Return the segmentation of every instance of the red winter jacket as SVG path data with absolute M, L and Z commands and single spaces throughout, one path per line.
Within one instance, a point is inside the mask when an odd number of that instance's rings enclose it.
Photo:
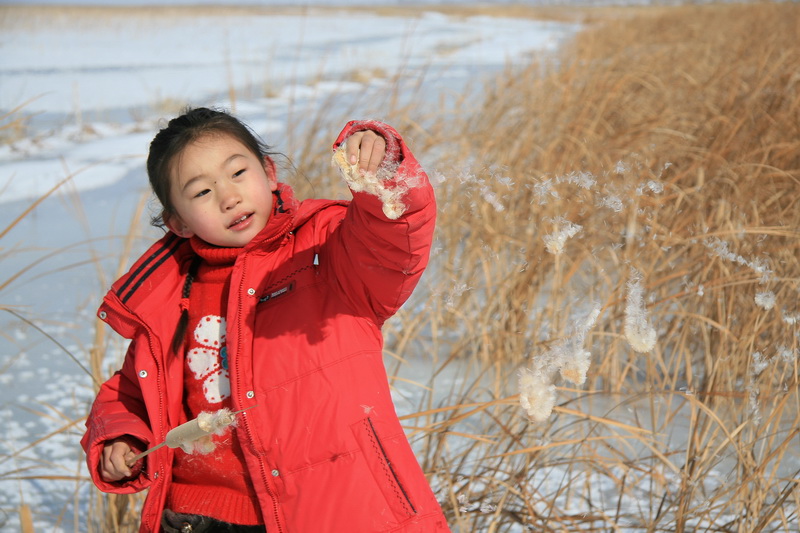
M 334 148 L 356 131 L 372 128 L 387 139 L 387 159 L 400 163 L 393 182 L 413 185 L 402 199 L 407 211 L 395 221 L 384 217 L 378 198 L 359 191 L 350 203 L 320 200 L 295 201 L 286 185 L 279 186 L 286 210 L 245 248 L 233 267 L 227 319 L 227 338 L 232 401 L 236 410 L 256 406 L 239 415 L 237 430 L 269 533 L 448 532 L 446 521 L 408 442 L 394 409 L 382 359 L 381 325 L 407 300 L 427 264 L 437 210 L 431 185 L 412 154 L 394 129 L 377 122 L 350 122 L 341 133 Z M 168 349 L 180 312 L 181 291 L 192 252 L 188 241 L 169 233 L 146 252 L 110 290 L 97 315 L 131 343 L 122 368 L 102 386 L 89 416 L 83 443 L 93 481 L 104 492 L 129 493 L 150 489 L 142 511 L 141 532 L 158 532 L 170 478 L 174 451 L 165 446 L 148 456 L 144 471 L 133 480 L 105 483 L 99 475 L 103 444 L 122 435 L 131 435 L 150 447 L 163 441 L 167 432 L 180 422 L 183 393 L 183 361 Z

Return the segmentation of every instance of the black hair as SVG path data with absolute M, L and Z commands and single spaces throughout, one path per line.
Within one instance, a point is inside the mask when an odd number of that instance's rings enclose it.
M 172 352 L 177 354 L 183 342 L 189 323 L 188 307 L 182 307 L 181 314 L 172 339 L 171 346 Z M 181 296 L 184 300 L 189 298 L 194 280 L 197 275 L 202 260 L 199 255 L 195 255 L 190 264 L 184 283 Z

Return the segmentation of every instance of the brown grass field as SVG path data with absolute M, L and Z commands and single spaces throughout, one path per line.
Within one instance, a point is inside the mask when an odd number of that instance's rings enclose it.
M 518 15 L 583 20 L 586 29 L 556 54 L 507 71 L 486 85 L 482 98 L 457 101 L 458 114 L 430 105 L 387 104 L 386 118 L 411 140 L 411 147 L 428 165 L 437 190 L 440 214 L 431 267 L 411 302 L 387 324 L 387 366 L 396 386 L 417 388 L 422 399 L 403 420 L 454 532 L 700 531 L 740 533 L 798 531 L 800 499 L 800 91 L 800 5 L 794 2 L 670 7 L 527 11 Z M 591 354 L 586 381 L 578 386 L 563 381 L 551 368 L 542 375 L 557 388 L 553 412 L 541 422 L 531 422 L 519 403 L 519 369 L 540 367 L 556 353 L 560 367 Z M 301 195 L 341 194 L 329 170 L 318 165 L 329 138 L 295 132 L 295 167 L 309 181 L 293 184 Z M 114 497 L 94 492 L 80 530 L 136 532 L 139 496 Z M 108 375 L 98 362 L 111 343 L 100 327 L 88 361 L 98 381 Z M 435 370 L 423 379 L 407 377 L 407 369 L 423 359 Z M 653 341 L 642 352 L 632 349 L 648 333 Z M 23 507 L 20 512 L 25 527 L 31 510 Z

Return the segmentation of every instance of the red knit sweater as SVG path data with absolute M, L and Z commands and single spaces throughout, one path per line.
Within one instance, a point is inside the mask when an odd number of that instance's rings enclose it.
M 194 418 L 203 411 L 213 412 L 225 407 L 232 408 L 225 336 L 226 327 L 225 320 L 231 270 L 241 248 L 217 248 L 194 237 L 191 242 L 194 250 L 203 260 L 192 285 L 188 303 L 189 326 L 187 332 L 184 371 L 184 399 L 186 419 Z M 180 449 L 176 450 L 172 481 L 166 507 L 176 512 L 205 515 L 230 523 L 247 525 L 264 524 L 257 498 L 248 474 L 235 425 L 221 435 L 212 435 L 213 451 L 198 449 L 205 445 L 210 448 L 208 441 L 198 443 L 191 455 Z

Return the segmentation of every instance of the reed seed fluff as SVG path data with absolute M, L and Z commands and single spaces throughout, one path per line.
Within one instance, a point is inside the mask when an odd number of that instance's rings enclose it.
M 772 271 L 765 260 L 760 258 L 749 260 L 741 255 L 731 252 L 728 243 L 718 238 L 705 240 L 704 244 L 714 255 L 721 258 L 749 268 L 755 273 L 759 275 L 761 284 L 769 281 L 772 275 Z
M 571 238 L 581 231 L 582 227 L 559 216 L 554 222 L 557 227 L 553 233 L 545 235 L 543 239 L 548 252 L 554 255 L 558 255 L 562 253 L 567 240 Z
M 519 381 L 520 403 L 530 419 L 535 422 L 541 422 L 549 417 L 554 407 L 556 399 L 556 391 L 554 383 L 557 373 L 563 378 L 580 386 L 585 382 L 591 359 L 591 353 L 583 348 L 587 334 L 595 324 L 600 313 L 600 306 L 596 305 L 584 320 L 577 321 L 571 336 L 554 345 L 550 350 L 533 358 L 530 367 L 520 370 Z
M 787 325 L 795 325 L 800 323 L 800 313 L 791 313 L 784 311 L 782 313 L 782 321 Z
M 535 422 L 541 422 L 547 419 L 550 415 L 555 405 L 556 391 L 554 385 L 542 379 L 542 376 L 535 373 L 528 369 L 521 369 L 519 377 L 520 403 L 530 419 Z
M 357 164 L 350 164 L 346 157 L 346 142 L 341 144 L 332 157 L 332 164 L 336 166 L 350 188 L 354 192 L 364 192 L 379 198 L 382 204 L 382 210 L 385 216 L 391 220 L 397 220 L 407 209 L 402 200 L 409 189 L 416 186 L 415 178 L 406 176 L 404 181 L 399 182 L 393 179 L 398 165 L 382 165 L 376 173 L 362 173 Z
M 769 361 L 761 352 L 757 351 L 752 354 L 751 371 L 754 377 L 757 377 L 766 369 L 769 364 Z
M 771 310 L 775 305 L 776 301 L 776 297 L 774 293 L 770 291 L 763 291 L 765 292 L 760 292 L 755 295 L 755 303 L 760 307 L 765 310 Z
M 621 212 L 623 208 L 623 203 L 620 197 L 613 195 L 608 195 L 608 196 L 601 198 L 597 205 L 600 207 L 604 207 L 608 208 L 617 213 Z
M 627 286 L 628 291 L 626 301 L 624 329 L 624 336 L 634 351 L 641 353 L 650 352 L 655 346 L 657 339 L 657 333 L 650 323 L 644 301 L 641 274 L 633 268 Z

